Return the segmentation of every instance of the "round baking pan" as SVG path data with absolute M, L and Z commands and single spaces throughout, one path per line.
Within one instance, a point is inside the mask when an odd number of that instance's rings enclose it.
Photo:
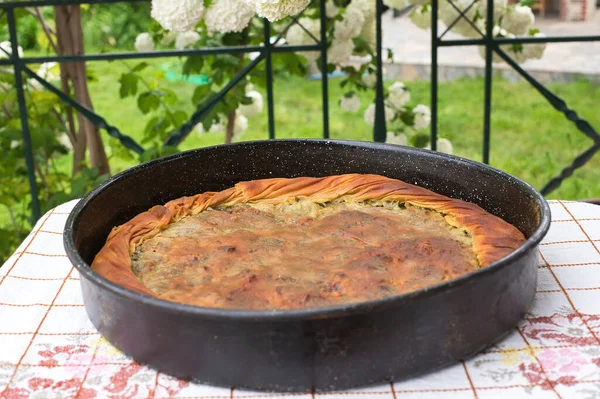
M 65 250 L 81 277 L 81 287 L 87 314 L 100 333 L 114 345 L 137 361 L 171 375 L 213 385 L 275 391 L 339 390 L 409 377 L 431 371 L 469 357 L 489 346 L 510 331 L 526 313 L 534 298 L 537 280 L 537 246 L 549 228 L 550 210 L 544 198 L 529 185 L 505 173 L 479 163 L 443 154 L 406 147 L 373 143 L 323 140 L 275 140 L 240 143 L 192 150 L 139 165 L 117 175 L 91 192 L 77 204 L 68 219 L 64 233 Z M 89 267 L 111 229 L 153 206 L 182 196 L 225 189 L 241 181 L 273 177 L 324 176 L 345 173 L 370 173 L 400 179 L 447 196 L 473 202 L 519 228 L 528 239 L 523 245 L 501 260 L 457 279 L 409 293 L 368 302 L 333 307 L 274 311 L 251 311 L 205 308 L 168 302 L 125 289 L 103 278 Z

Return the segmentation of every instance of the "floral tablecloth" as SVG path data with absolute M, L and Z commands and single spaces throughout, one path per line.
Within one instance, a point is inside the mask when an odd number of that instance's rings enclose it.
M 550 231 L 540 247 L 538 289 L 535 304 L 530 313 L 507 338 L 475 357 L 438 372 L 410 380 L 342 392 L 306 394 L 276 394 L 210 387 L 176 379 L 133 362 L 102 338 L 87 318 L 82 301 L 77 273 L 64 253 L 61 234 L 67 217 L 75 202 L 60 205 L 42 217 L 30 235 L 0 269 L 0 398 L 164 398 L 168 397 L 217 399 L 261 397 L 330 398 L 386 398 L 600 398 L 600 206 L 576 202 L 550 201 L 553 222 Z

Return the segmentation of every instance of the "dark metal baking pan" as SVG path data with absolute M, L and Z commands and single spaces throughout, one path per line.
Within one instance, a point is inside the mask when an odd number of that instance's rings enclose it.
M 134 359 L 171 375 L 219 386 L 281 391 L 339 390 L 391 380 L 398 380 L 431 371 L 469 357 L 484 349 L 513 329 L 531 305 L 536 291 L 537 273 L 537 246 L 549 228 L 550 210 L 544 198 L 529 185 L 505 173 L 473 161 L 413 148 L 373 143 L 321 140 L 276 140 L 241 143 L 193 150 L 149 162 L 124 171 L 92 191 L 76 205 L 68 219 L 64 233 L 65 250 L 80 274 L 85 308 L 93 324 L 111 343 Z M 101 277 L 89 267 L 111 229 L 153 206 L 181 196 L 225 189 L 240 181 L 273 177 L 324 176 L 345 173 L 372 173 L 400 179 L 451 197 L 473 202 L 519 228 L 529 238 L 519 249 L 493 264 L 454 280 L 406 294 L 363 303 L 324 308 L 274 311 L 250 311 L 202 308 L 164 301 L 122 288 Z

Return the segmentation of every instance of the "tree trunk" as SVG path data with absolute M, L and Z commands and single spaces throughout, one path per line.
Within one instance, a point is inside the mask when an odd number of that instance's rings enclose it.
M 225 144 L 231 144 L 234 135 L 235 123 L 236 110 L 233 110 L 228 113 L 227 120 L 225 139 Z
M 86 154 L 86 150 L 89 149 L 90 165 L 98 169 L 101 174 L 110 174 L 109 164 L 99 130 L 84 116 L 77 113 L 78 131 L 73 133 L 74 139 L 73 171 L 74 175 L 82 169 Z M 55 11 L 55 16 L 57 43 L 59 55 L 80 55 L 84 54 L 83 34 L 81 20 L 80 5 L 72 5 L 70 6 L 56 6 Z M 68 93 L 72 93 L 76 101 L 88 108 L 94 110 L 87 85 L 86 66 L 84 62 L 66 62 L 60 64 L 61 72 L 61 78 L 63 82 L 63 90 Z

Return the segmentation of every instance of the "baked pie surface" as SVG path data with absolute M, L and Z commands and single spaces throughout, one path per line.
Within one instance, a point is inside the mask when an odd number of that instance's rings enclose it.
M 446 197 L 401 181 L 376 175 L 349 174 L 319 178 L 266 179 L 239 183 L 230 189 L 180 198 L 152 208 L 113 230 L 91 267 L 109 280 L 133 290 L 170 301 L 206 307 L 268 310 L 319 307 L 366 301 L 411 291 L 455 278 L 500 259 L 521 245 L 526 240 L 518 229 L 474 204 Z

